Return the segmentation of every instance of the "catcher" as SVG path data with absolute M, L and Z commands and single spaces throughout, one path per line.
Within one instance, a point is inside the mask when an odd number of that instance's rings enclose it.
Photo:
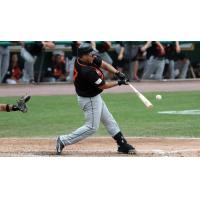
M 13 104 L 0 104 L 0 111 L 3 112 L 22 111 L 20 112 L 26 113 L 28 110 L 28 108 L 26 104 L 30 99 L 32 97 L 27 95 L 25 96 L 23 96 L 18 99 L 16 104 L 12 105 Z

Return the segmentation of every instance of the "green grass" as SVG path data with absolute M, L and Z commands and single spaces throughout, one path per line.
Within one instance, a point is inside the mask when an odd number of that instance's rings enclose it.
M 154 105 L 154 109 L 150 111 L 146 109 L 138 98 L 133 93 L 119 94 L 103 94 L 103 97 L 107 105 L 120 126 L 125 135 L 134 136 L 179 136 L 200 137 L 200 115 L 190 116 L 192 115 L 161 115 L 156 112 L 160 111 L 194 109 L 200 109 L 200 92 L 180 92 L 166 93 L 162 93 L 158 93 L 164 97 L 161 101 L 156 101 L 155 98 L 156 93 L 145 93 L 145 96 L 151 100 Z M 84 116 L 77 103 L 76 96 L 65 95 L 67 96 L 45 96 L 47 97 L 34 96 L 29 103 L 29 112 L 25 114 L 18 112 L 14 112 L 10 113 L 0 112 L 0 137 L 41 137 L 56 136 L 64 133 L 68 133 L 81 126 L 84 122 Z M 0 97 L 0 103 L 11 103 L 15 102 L 15 97 L 4 98 Z M 101 125 L 97 135 L 107 135 L 105 128 Z

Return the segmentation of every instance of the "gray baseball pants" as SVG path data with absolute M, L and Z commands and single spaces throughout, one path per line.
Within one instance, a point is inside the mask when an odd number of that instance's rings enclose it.
M 69 72 L 69 76 L 68 74 L 67 80 L 71 82 L 73 81 L 73 75 L 74 69 L 74 65 L 76 58 L 74 55 L 73 57 L 70 61 L 69 59 L 68 68 L 67 72 L 68 70 Z
M 22 58 L 25 60 L 24 64 L 23 77 L 24 78 L 22 78 L 24 82 L 29 82 L 30 80 L 34 80 L 34 65 L 37 57 L 36 56 L 32 56 L 25 48 L 22 48 L 20 53 Z
M 78 142 L 79 141 L 84 139 L 89 136 L 93 134 L 98 130 L 101 121 L 103 124 L 108 132 L 112 137 L 116 135 L 120 130 L 117 123 L 110 112 L 109 111 L 106 105 L 101 96 L 102 95 L 98 95 L 94 97 L 83 97 L 77 96 L 78 102 L 80 106 L 84 113 L 86 121 L 84 125 L 68 135 L 61 135 L 60 138 L 64 145 L 70 145 Z
M 0 46 L 0 83 L 2 82 L 8 70 L 9 66 L 10 56 L 10 52 L 8 48 L 9 47 L 4 47 Z
M 175 62 L 174 60 L 170 60 L 169 63 L 169 69 L 170 75 L 170 79 L 175 79 L 177 77 L 181 79 L 185 79 L 187 75 L 188 67 L 189 69 L 190 61 L 187 59 L 183 60 L 185 61 L 177 61 Z M 178 70 L 178 73 L 175 72 Z
M 147 62 L 147 64 L 144 70 L 143 76 L 142 79 L 152 79 L 161 80 L 163 78 L 163 74 L 165 65 L 165 59 L 154 58 L 153 55 Z

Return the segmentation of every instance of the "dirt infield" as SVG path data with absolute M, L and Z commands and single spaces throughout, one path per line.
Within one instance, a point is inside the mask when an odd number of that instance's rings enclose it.
M 113 139 L 105 137 L 92 137 L 73 145 L 67 146 L 64 150 L 62 156 L 80 157 L 84 156 L 107 157 L 113 156 L 116 157 L 121 156 L 138 157 L 147 157 L 170 156 L 176 156 L 180 157 L 184 156 L 194 156 L 192 157 L 200 156 L 200 138 L 196 139 L 196 138 L 150 138 L 146 137 L 142 138 L 130 137 L 128 139 L 129 143 L 135 146 L 137 150 L 137 155 L 131 155 L 118 154 L 115 149 L 117 148 Z M 55 156 L 55 149 L 56 139 L 54 138 L 48 139 L 50 138 L 0 138 L 0 156 Z
M 147 137 L 141 138 L 132 137 L 127 140 L 137 148 L 137 156 L 200 156 L 200 138 L 166 138 L 162 137 L 156 138 L 151 138 Z M 55 138 L 0 138 L 0 156 L 55 156 Z M 111 138 L 99 137 L 93 137 L 68 147 L 63 151 L 63 156 L 128 156 L 116 153 L 116 146 Z M 0 86 L 0 97 L 13 96 L 19 96 L 28 93 L 32 95 L 60 95 L 75 94 L 73 85 L 68 84 L 48 85 L 32 85 L 4 86 Z M 200 80 L 195 81 L 176 81 L 146 82 L 134 83 L 135 87 L 142 92 L 171 91 L 200 91 Z M 124 86 L 122 87 L 118 87 L 105 91 L 111 93 L 129 92 L 131 91 L 129 87 Z

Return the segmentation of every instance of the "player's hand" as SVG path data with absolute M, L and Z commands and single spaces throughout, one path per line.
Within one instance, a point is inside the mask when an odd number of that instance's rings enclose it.
M 123 80 L 127 78 L 126 77 L 124 73 L 118 71 L 116 74 L 116 75 L 119 80 Z
M 122 85 L 128 85 L 129 79 L 125 78 L 124 80 L 118 80 L 118 84 L 119 86 Z

